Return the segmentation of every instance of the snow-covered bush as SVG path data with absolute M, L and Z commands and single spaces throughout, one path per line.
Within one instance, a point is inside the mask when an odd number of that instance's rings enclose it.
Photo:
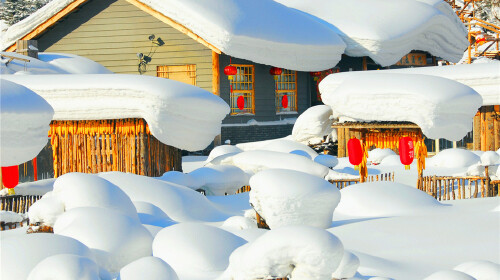
M 176 271 L 180 278 L 185 278 L 199 276 L 203 276 L 207 277 L 214 276 L 225 270 L 228 265 L 230 254 L 238 247 L 246 243 L 243 239 L 233 234 L 218 228 L 206 225 L 195 223 L 183 223 L 164 228 L 158 233 L 153 242 L 153 255 L 168 263 Z
M 110 209 L 95 207 L 80 207 L 69 210 L 58 218 L 54 226 L 54 234 L 70 237 L 79 241 L 86 245 L 94 254 L 98 265 L 105 268 L 112 273 L 118 272 L 122 267 L 135 260 L 146 256 L 150 256 L 152 252 L 151 247 L 153 239 L 149 232 L 138 220 L 125 215 L 121 212 Z
M 178 276 L 171 266 L 159 258 L 151 256 L 141 258 L 130 263 L 122 268 L 119 275 L 118 280 L 136 280 L 140 279 L 149 280 L 178 280 Z
M 327 228 L 331 225 L 333 212 L 340 200 L 340 191 L 327 181 L 312 175 L 298 171 L 279 169 L 267 169 L 253 176 L 250 180 L 251 191 L 250 192 L 250 202 L 254 209 L 264 218 L 271 229 L 291 225 L 306 225 L 323 228 Z
M 332 275 L 339 266 L 343 257 L 344 249 L 340 240 L 335 236 L 327 231 L 318 228 L 303 226 L 291 226 L 270 230 L 252 242 L 237 249 L 231 254 L 229 267 L 219 279 L 235 279 L 246 280 L 276 278 L 280 278 L 290 276 L 291 280 L 309 279 L 312 280 L 332 280 Z

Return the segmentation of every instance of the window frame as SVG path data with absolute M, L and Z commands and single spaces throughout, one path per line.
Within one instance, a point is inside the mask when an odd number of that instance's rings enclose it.
M 288 114 L 298 114 L 298 99 L 297 78 L 298 76 L 297 71 L 293 70 L 282 69 L 282 73 L 279 75 L 275 81 L 275 111 L 277 115 Z M 288 105 L 287 109 L 283 108 L 281 100 L 284 94 L 287 94 L 288 98 Z M 286 77 L 291 77 L 289 76 L 294 76 L 293 81 L 286 81 Z M 285 79 L 285 82 L 280 80 Z M 290 89 L 291 86 L 294 89 Z M 292 96 L 292 98 L 289 97 Z
M 231 110 L 230 115 L 234 116 L 255 115 L 255 66 L 248 64 L 230 64 L 238 69 L 236 70 L 239 71 L 246 69 L 251 69 L 250 73 L 243 73 L 245 74 L 237 73 L 229 83 L 230 87 L 233 86 L 229 96 L 230 102 L 230 106 Z M 237 98 L 242 95 L 245 99 L 249 100 L 249 107 L 245 107 L 242 111 L 237 106 Z M 251 89 L 240 89 L 246 87 Z M 239 79 L 244 81 L 236 81 Z M 245 79 L 251 77 L 251 82 L 250 79 Z
M 170 79 L 170 75 L 176 73 L 186 73 L 187 75 L 187 79 L 191 82 L 186 84 L 188 84 L 196 86 L 197 84 L 197 73 L 196 64 L 183 64 L 181 65 L 159 65 L 155 68 L 157 69 L 156 74 L 157 77 L 165 78 Z M 176 80 L 177 79 L 173 79 L 171 80 Z M 184 68 L 186 69 L 181 69 Z

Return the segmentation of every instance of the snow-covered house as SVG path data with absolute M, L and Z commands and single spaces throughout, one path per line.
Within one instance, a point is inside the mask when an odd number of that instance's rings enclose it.
M 395 5 L 386 1 L 334 1 L 313 3 L 287 0 L 278 1 L 266 0 L 253 1 L 137 0 L 55 0 L 28 18 L 9 28 L 2 38 L 2 50 L 15 51 L 17 39 L 37 39 L 39 51 L 74 53 L 89 58 L 100 63 L 116 73 L 141 74 L 175 79 L 195 85 L 221 96 L 231 106 L 231 112 L 223 121 L 222 140 L 231 139 L 233 143 L 285 136 L 291 134 L 293 118 L 318 101 L 317 82 L 309 74 L 323 76 L 336 67 L 341 71 L 376 69 L 392 65 L 424 65 L 433 63 L 433 55 L 458 62 L 468 44 L 465 28 L 443 0 L 432 4 L 411 0 L 405 0 Z M 237 71 L 232 81 L 223 73 L 227 65 L 235 66 Z M 281 69 L 279 76 L 269 74 L 273 66 Z

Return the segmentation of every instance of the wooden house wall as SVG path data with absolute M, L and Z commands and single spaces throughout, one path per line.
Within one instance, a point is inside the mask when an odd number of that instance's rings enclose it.
M 222 122 L 228 124 L 245 123 L 251 119 L 259 121 L 272 121 L 281 120 L 287 118 L 296 118 L 300 114 L 310 107 L 311 103 L 312 79 L 308 72 L 297 72 L 297 96 L 298 114 L 277 114 L 275 106 L 275 81 L 273 76 L 269 72 L 271 66 L 256 63 L 246 60 L 235 58 L 231 58 L 231 64 L 246 64 L 255 66 L 255 115 L 238 115 L 234 116 L 228 115 Z M 220 97 L 230 105 L 230 90 L 229 81 L 224 73 L 224 68 L 230 64 L 229 56 L 223 54 L 219 56 L 220 78 Z
M 196 85 L 212 92 L 212 61 L 211 50 L 182 33 L 124 0 L 91 0 L 76 11 L 70 14 L 61 22 L 37 38 L 40 52 L 49 52 L 71 53 L 89 58 L 103 65 L 115 73 L 130 74 L 138 74 L 138 62 L 137 53 L 148 54 L 152 45 L 147 36 L 153 34 L 164 41 L 165 45 L 158 47 L 152 57 L 152 61 L 148 65 L 146 75 L 156 76 L 156 65 L 176 65 L 195 64 L 197 73 Z

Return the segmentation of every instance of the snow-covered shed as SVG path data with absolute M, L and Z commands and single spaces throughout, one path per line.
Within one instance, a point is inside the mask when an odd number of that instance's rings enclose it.
M 181 150 L 197 151 L 206 148 L 220 132 L 221 121 L 229 110 L 227 104 L 220 98 L 200 88 L 171 80 L 135 75 L 109 74 L 58 74 L 56 75 L 1 75 L 3 79 L 22 85 L 40 95 L 53 107 L 54 111 L 49 133 L 53 158 L 54 178 L 69 172 L 93 173 L 111 171 L 118 171 L 150 176 L 161 176 L 164 172 L 172 170 L 182 170 Z
M 293 0 L 283 4 L 270 0 L 247 1 L 145 0 L 53 0 L 45 7 L 26 19 L 10 27 L 1 40 L 2 49 L 14 51 L 16 39 L 37 39 L 39 51 L 75 53 L 97 61 L 116 73 L 138 74 L 139 69 L 143 74 L 180 80 L 200 87 L 221 96 L 231 107 L 231 113 L 223 120 L 222 139 L 230 139 L 234 143 L 286 136 L 291 133 L 292 124 L 271 122 L 292 119 L 312 105 L 319 104 L 316 82 L 310 74 L 318 72 L 323 76 L 337 66 L 341 71 L 375 69 L 387 64 L 414 65 L 401 58 L 411 51 L 418 50 L 422 52 L 409 54 L 410 60 L 416 58 L 417 66 L 432 63 L 432 56 L 439 55 L 458 61 L 458 51 L 463 52 L 468 45 L 462 34 L 463 26 L 453 13 L 447 14 L 440 8 L 413 0 L 405 0 L 403 4 L 358 2 L 351 4 L 336 0 L 333 5 L 313 3 L 309 5 L 330 14 L 339 14 L 337 23 L 314 11 L 292 5 Z M 224 73 L 225 67 L 231 64 L 237 68 L 236 77 L 230 81 Z M 281 68 L 281 74 L 269 75 L 272 67 Z M 343 27 L 350 26 L 354 18 L 359 19 L 351 30 Z M 253 134 L 256 138 L 239 139 L 239 136 Z M 423 12 L 421 16 L 409 12 L 415 9 Z M 255 126 L 247 125 L 254 119 L 261 125 Z M 372 17 L 383 9 L 383 16 Z M 366 18 L 378 19 L 372 22 Z

